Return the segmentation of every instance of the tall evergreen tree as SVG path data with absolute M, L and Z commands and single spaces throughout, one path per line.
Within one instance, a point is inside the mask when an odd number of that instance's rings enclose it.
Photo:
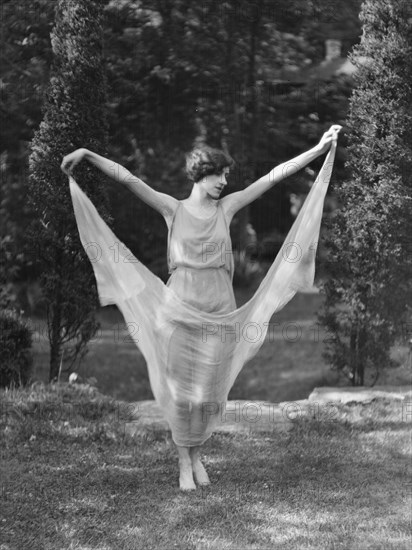
M 87 343 L 99 327 L 94 315 L 94 310 L 98 304 L 97 293 L 92 266 L 81 245 L 76 225 L 67 176 L 59 169 L 63 156 L 80 147 L 85 147 L 104 155 L 107 151 L 106 92 L 106 80 L 102 63 L 103 52 L 102 29 L 104 0 L 59 0 L 56 6 L 55 24 L 51 34 L 53 57 L 50 75 L 50 81 L 43 108 L 43 120 L 33 139 L 30 160 L 29 203 L 37 215 L 28 234 L 29 249 L 37 264 L 47 313 L 48 334 L 50 345 L 50 381 L 58 377 L 60 364 L 72 366 L 75 360 L 85 355 Z M 85 191 L 96 205 L 106 222 L 111 223 L 108 214 L 108 200 L 102 174 L 89 164 L 83 162 L 75 174 Z
M 412 295 L 411 267 L 412 263 L 412 229 L 411 206 L 412 184 L 412 6 L 408 0 L 366 0 L 363 4 L 360 16 L 363 26 L 362 42 L 352 50 L 351 60 L 357 68 L 356 87 L 351 98 L 348 122 L 348 135 L 349 143 L 347 164 L 352 176 L 337 190 L 340 206 L 333 219 L 328 239 L 328 261 L 329 280 L 325 283 L 326 303 L 321 319 L 331 336 L 327 341 L 326 356 L 335 368 L 346 373 L 354 385 L 363 385 L 366 381 L 365 374 L 375 372 L 375 380 L 383 368 L 390 365 L 390 349 L 399 336 Z

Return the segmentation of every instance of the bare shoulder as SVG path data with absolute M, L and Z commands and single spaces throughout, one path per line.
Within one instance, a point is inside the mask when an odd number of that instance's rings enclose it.
M 220 203 L 224 212 L 225 216 L 229 223 L 231 222 L 233 217 L 237 212 L 241 208 L 239 199 L 241 192 L 234 192 L 220 199 Z
M 164 195 L 162 202 L 162 206 L 159 210 L 163 217 L 169 230 L 170 230 L 176 211 L 179 205 L 180 201 L 169 195 L 165 194 L 159 193 L 159 195 Z
M 137 196 L 147 204 L 159 212 L 165 217 L 173 216 L 177 208 L 179 201 L 172 196 L 154 189 L 138 177 L 127 171 L 127 177 L 123 179 L 123 184 L 127 187 Z
M 180 201 L 170 195 L 164 193 L 158 192 L 157 193 L 157 197 L 162 207 L 163 212 L 163 215 L 173 216 L 177 209 Z

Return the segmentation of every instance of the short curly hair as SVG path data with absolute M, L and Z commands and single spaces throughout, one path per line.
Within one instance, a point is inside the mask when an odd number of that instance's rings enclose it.
M 202 179 L 204 177 L 210 175 L 219 175 L 225 167 L 232 167 L 236 164 L 230 155 L 221 150 L 204 145 L 193 149 L 190 153 L 186 154 L 186 172 L 189 180 L 195 183 Z

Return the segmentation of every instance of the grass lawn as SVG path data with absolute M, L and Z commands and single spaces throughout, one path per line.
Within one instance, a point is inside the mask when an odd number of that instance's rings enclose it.
M 411 542 L 411 402 L 403 406 L 399 401 L 376 401 L 369 405 L 341 405 L 337 416 L 318 414 L 314 419 L 295 419 L 291 431 L 242 434 L 215 433 L 204 447 L 205 461 L 213 485 L 186 495 L 179 491 L 177 457 L 169 432 L 151 432 L 132 438 L 124 432 L 130 409 L 127 402 L 152 398 L 144 359 L 129 336 L 118 309 L 109 307 L 98 311 L 102 329 L 93 342 L 82 366 L 76 369 L 83 377 L 96 377 L 98 390 L 89 386 L 63 384 L 0 392 L 2 407 L 1 425 L 2 449 L 1 523 L 3 532 L 0 550 L 52 550 L 221 549 L 374 549 L 408 549 Z M 285 401 L 306 398 L 315 385 L 342 385 L 321 358 L 324 334 L 317 332 L 316 316 L 322 297 L 316 294 L 299 294 L 271 322 L 269 333 L 258 355 L 244 367 L 230 394 L 230 399 Z M 47 382 L 48 350 L 44 320 L 34 320 L 35 379 Z M 379 383 L 403 384 L 412 382 L 405 349 L 398 348 L 395 352 L 403 366 L 389 372 Z M 248 299 L 248 292 L 237 291 L 238 305 Z
M 128 417 L 128 405 L 99 394 L 89 386 L 61 384 L 0 392 L 3 408 L 1 419 L 2 457 L 1 470 L 1 550 L 55 550 L 220 549 L 247 550 L 346 549 L 401 550 L 411 547 L 411 435 L 412 403 L 380 400 L 368 405 L 342 405 L 333 419 L 320 413 L 316 418 L 296 419 L 290 431 L 242 434 L 214 434 L 204 447 L 205 461 L 212 483 L 209 488 L 186 494 L 179 492 L 177 458 L 168 432 L 151 432 L 133 439 L 125 434 L 124 427 Z

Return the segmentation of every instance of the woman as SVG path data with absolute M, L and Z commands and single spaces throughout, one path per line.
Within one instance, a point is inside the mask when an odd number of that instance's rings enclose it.
M 169 415 L 173 438 L 178 449 L 180 470 L 180 489 L 191 490 L 196 488 L 195 481 L 200 485 L 209 484 L 209 478 L 199 456 L 200 445 L 209 437 L 215 421 L 211 414 L 205 419 L 205 410 L 212 411 L 217 395 L 223 403 L 240 369 L 261 344 L 255 346 L 253 351 L 240 346 L 237 354 L 241 357 L 237 362 L 232 360 L 236 344 L 234 335 L 227 345 L 223 345 L 222 326 L 234 326 L 232 314 L 237 311 L 254 316 L 243 307 L 237 310 L 232 285 L 233 270 L 229 226 L 234 215 L 242 208 L 252 202 L 278 182 L 295 173 L 329 149 L 333 142 L 336 148 L 337 135 L 342 126 L 334 125 L 322 137 L 318 145 L 306 152 L 278 166 L 243 190 L 219 198 L 227 184 L 226 177 L 234 163 L 230 156 L 221 151 L 207 147 L 195 148 L 186 158 L 187 173 L 193 184 L 190 196 L 182 201 L 154 190 L 140 179 L 118 164 L 86 149 L 79 149 L 64 157 L 61 167 L 69 176 L 76 165 L 83 159 L 88 160 L 103 172 L 128 188 L 147 204 L 162 214 L 168 227 L 168 262 L 171 275 L 166 285 L 188 306 L 180 311 L 178 302 L 173 303 L 176 317 L 180 316 L 180 323 L 173 320 L 169 312 L 168 324 L 149 302 L 159 298 L 160 286 L 151 298 L 141 292 L 144 282 L 139 289 L 139 299 L 126 307 L 124 298 L 112 299 L 100 303 L 118 303 L 125 318 L 134 308 L 134 315 L 146 298 L 147 311 L 139 317 L 144 324 L 144 317 L 160 318 L 154 340 L 163 331 L 167 348 L 165 352 L 151 350 L 144 353 L 150 368 L 151 383 L 156 399 Z M 296 292 L 290 283 L 277 302 L 276 309 L 280 309 Z M 110 275 L 114 285 L 123 275 L 116 265 L 117 273 Z M 221 320 L 220 333 L 209 321 Z M 156 353 L 164 354 L 152 361 L 157 366 L 150 366 L 149 355 L 153 358 Z M 158 302 L 158 307 L 162 308 L 164 300 L 173 299 L 173 294 Z M 266 300 L 257 291 L 255 302 Z M 308 262 L 303 261 L 296 271 L 302 271 Z M 200 314 L 202 331 L 195 327 Z M 80 213 L 74 205 L 80 231 Z M 263 314 L 269 319 L 275 307 Z M 83 228 L 86 226 L 89 214 L 84 214 Z M 94 265 L 98 282 L 103 278 L 96 271 L 98 265 Z M 254 314 L 262 309 L 260 304 L 253 309 Z M 223 373 L 225 364 L 234 367 Z M 288 278 L 288 271 L 282 275 L 282 279 Z M 160 363 L 164 368 L 158 373 Z

